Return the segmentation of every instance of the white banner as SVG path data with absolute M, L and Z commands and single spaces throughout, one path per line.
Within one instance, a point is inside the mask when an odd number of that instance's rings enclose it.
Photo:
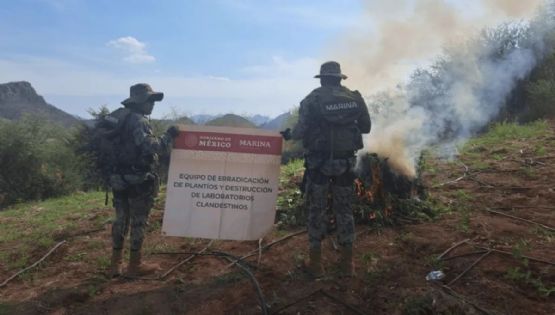
M 166 201 L 162 232 L 166 235 L 217 239 L 240 240 L 257 240 L 271 230 L 275 216 L 275 208 L 278 190 L 282 143 L 282 139 L 280 133 L 256 129 L 202 126 L 187 126 L 180 126 L 180 134 L 174 143 L 169 170 Z

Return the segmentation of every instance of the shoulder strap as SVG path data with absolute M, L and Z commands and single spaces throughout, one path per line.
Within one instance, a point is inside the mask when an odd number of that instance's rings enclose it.
M 132 113 L 133 112 L 129 111 L 124 114 L 125 115 L 122 122 L 118 124 L 118 132 L 124 131 L 124 130 L 127 125 L 129 120 L 132 115 Z

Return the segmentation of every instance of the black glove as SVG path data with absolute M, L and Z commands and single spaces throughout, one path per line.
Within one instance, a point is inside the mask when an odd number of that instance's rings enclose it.
M 288 140 L 292 139 L 291 138 L 291 130 L 292 129 L 288 128 L 280 132 L 281 136 L 282 134 L 283 139 Z
M 173 138 L 176 138 L 179 134 L 179 128 L 176 126 L 171 126 L 167 129 L 166 133 Z

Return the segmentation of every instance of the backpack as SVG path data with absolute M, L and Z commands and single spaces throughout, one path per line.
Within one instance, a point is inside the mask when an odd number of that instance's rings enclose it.
M 99 173 L 105 189 L 113 186 L 110 180 L 111 176 L 117 173 L 118 166 L 123 162 L 122 149 L 122 145 L 124 129 L 131 112 L 128 108 L 120 108 L 110 113 L 98 116 L 95 122 L 92 132 L 92 137 L 90 145 L 95 165 Z
M 338 88 L 323 88 L 319 91 L 317 104 L 314 113 L 318 125 L 308 144 L 310 150 L 322 152 L 328 152 L 333 156 L 334 153 L 342 153 L 355 151 L 363 148 L 362 135 L 358 128 L 357 121 L 361 114 L 364 103 L 359 100 L 357 92 L 353 92 L 343 87 Z

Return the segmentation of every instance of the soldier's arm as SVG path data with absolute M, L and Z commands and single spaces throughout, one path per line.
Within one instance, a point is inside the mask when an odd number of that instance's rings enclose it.
M 141 148 L 141 152 L 148 154 L 161 154 L 169 152 L 173 140 L 171 136 L 166 133 L 160 137 L 156 137 L 153 133 L 149 123 L 145 118 L 137 120 L 132 127 L 133 138 L 136 145 Z
M 293 128 L 291 135 L 292 139 L 298 140 L 303 139 L 304 136 L 309 127 L 309 121 L 308 119 L 310 102 L 314 101 L 313 100 L 312 94 L 311 94 L 301 101 L 299 111 L 299 118 L 296 124 Z
M 365 134 L 370 132 L 371 128 L 371 121 L 367 106 L 364 100 L 361 95 L 358 91 L 354 91 L 362 105 L 362 110 L 360 115 L 358 119 L 357 120 L 357 124 L 360 131 L 360 132 Z

